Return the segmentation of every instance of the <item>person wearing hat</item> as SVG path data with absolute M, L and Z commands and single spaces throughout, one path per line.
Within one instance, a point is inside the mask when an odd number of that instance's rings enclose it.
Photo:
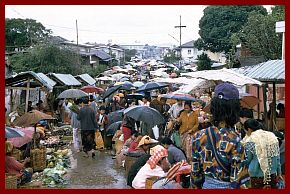
M 237 179 L 237 173 L 240 169 L 240 163 L 244 156 L 244 148 L 241 143 L 239 135 L 235 129 L 235 125 L 239 120 L 240 106 L 239 91 L 234 85 L 227 83 L 223 83 L 216 86 L 214 92 L 214 96 L 211 101 L 210 111 L 212 115 L 212 122 L 213 126 L 210 127 L 197 132 L 193 135 L 192 146 L 192 162 L 191 183 L 194 188 L 213 189 L 222 189 L 239 188 L 241 183 Z
M 138 189 L 145 189 L 145 187 L 146 179 L 152 177 L 156 176 L 158 177 L 162 177 L 166 176 L 166 172 L 170 169 L 170 165 L 167 159 L 168 153 L 166 149 L 162 146 L 159 145 L 153 152 L 149 159 L 143 167 L 139 170 L 132 183 L 133 188 Z
M 14 146 L 11 141 L 6 141 L 5 144 L 5 173 L 8 173 L 16 175 L 21 185 L 22 184 L 32 181 L 31 180 L 31 179 L 33 171 L 31 168 L 26 168 L 27 164 L 30 162 L 30 158 L 25 158 L 25 159 L 22 163 L 16 160 L 12 155 L 13 150 Z
M 152 144 L 158 143 L 158 141 L 153 139 L 146 135 L 144 136 L 143 136 L 138 145 L 138 148 L 142 149 L 144 152 L 144 153 L 148 153 L 150 150 L 150 146 L 151 148 Z

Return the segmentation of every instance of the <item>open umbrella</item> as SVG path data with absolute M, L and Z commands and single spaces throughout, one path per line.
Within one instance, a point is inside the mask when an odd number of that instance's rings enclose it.
M 115 122 L 108 126 L 108 128 L 106 130 L 106 136 L 114 136 L 115 132 L 119 129 L 120 129 L 120 127 L 122 123 L 122 121 L 118 121 L 116 122 Z
M 167 94 L 161 95 L 161 98 L 172 99 L 186 101 L 196 101 L 196 99 L 190 95 L 189 94 L 175 93 L 169 93 L 171 94 Z
M 137 121 L 143 121 L 143 122 L 148 124 L 151 128 L 152 127 L 156 125 L 163 124 L 166 122 L 161 114 L 156 110 L 150 107 L 146 106 L 133 106 L 124 110 L 124 114 L 127 116 L 132 118 Z
M 138 88 L 144 85 L 144 83 L 140 81 L 137 81 L 133 83 L 133 86 L 137 88 Z
M 30 127 L 26 128 L 20 128 L 16 129 L 24 133 L 24 135 L 25 136 L 21 137 L 8 138 L 8 141 L 12 142 L 14 146 L 19 148 L 20 147 L 32 141 L 34 132 L 34 128 L 33 127 Z
M 163 88 L 168 86 L 169 85 L 164 83 L 158 82 L 151 82 L 147 83 L 137 89 L 137 92 L 142 91 L 148 91 L 158 89 Z
M 145 97 L 144 96 L 143 94 L 135 93 L 133 94 L 129 94 L 124 97 L 127 99 L 135 99 L 140 100 Z
M 16 128 L 6 127 L 5 128 L 5 138 L 10 138 L 19 137 L 23 137 L 25 134 L 20 130 Z
M 88 96 L 88 94 L 81 90 L 77 89 L 70 89 L 63 91 L 57 98 L 61 99 L 68 98 L 72 99 L 86 97 L 84 96 Z
M 108 115 L 108 119 L 110 124 L 120 121 L 122 121 L 123 117 L 123 113 L 125 109 L 121 109 L 123 110 L 117 110 L 119 111 L 112 112 L 109 114 Z
M 245 108 L 249 108 L 250 109 L 259 104 L 260 100 L 255 96 L 251 94 L 247 93 L 240 93 L 240 95 L 241 101 L 240 99 L 241 106 Z
M 115 92 L 119 90 L 122 86 L 123 85 L 117 85 L 119 86 L 114 86 L 110 88 L 107 89 L 103 95 L 103 99 L 107 98 L 108 97 Z
M 46 120 L 55 119 L 50 115 L 46 114 L 36 110 L 32 110 L 31 112 L 26 113 L 17 119 L 15 120 L 13 124 L 16 126 L 23 127 L 28 127 L 33 126 L 41 120 Z
M 119 89 L 122 90 L 132 90 L 137 89 L 133 86 L 132 82 L 131 84 L 127 83 L 125 83 L 120 86 L 123 86 Z
M 101 88 L 94 86 L 85 86 L 81 88 L 81 90 L 87 93 L 98 93 L 99 94 L 104 92 L 105 91 Z

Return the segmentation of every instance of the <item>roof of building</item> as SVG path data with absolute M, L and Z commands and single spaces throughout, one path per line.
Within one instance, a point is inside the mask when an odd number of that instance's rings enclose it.
M 30 71 L 26 71 L 28 72 L 23 72 L 13 76 L 9 77 L 5 79 L 5 86 L 8 87 L 27 87 L 28 80 L 30 80 L 30 88 L 44 87 L 49 91 L 51 91 L 56 84 L 55 82 L 48 77 L 42 73 L 37 73 Z
M 192 41 L 194 40 L 190 41 L 181 45 L 181 48 L 195 48 L 194 45 L 194 41 Z
M 94 85 L 96 82 L 96 80 L 92 78 L 89 74 L 80 74 L 82 75 L 77 75 L 77 77 L 78 77 L 84 81 L 89 85 Z
M 75 78 L 70 74 L 61 74 L 51 73 L 49 74 L 50 78 L 51 78 L 57 82 L 61 84 L 59 85 L 72 86 L 81 86 L 81 83 Z
M 111 56 L 104 51 L 102 50 L 92 49 L 91 48 L 89 53 L 85 51 L 80 51 L 81 56 L 82 55 L 89 56 L 95 56 L 99 58 L 104 61 L 108 61 L 112 59 Z
M 257 64 L 258 65 L 244 67 L 236 69 L 232 69 L 235 71 L 241 73 L 245 75 L 263 82 L 285 82 L 285 61 L 283 60 L 269 60 L 269 61 Z

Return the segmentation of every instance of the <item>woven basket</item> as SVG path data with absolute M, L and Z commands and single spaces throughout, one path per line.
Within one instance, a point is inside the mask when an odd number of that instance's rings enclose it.
M 135 157 L 126 156 L 125 159 L 125 176 L 127 177 L 129 171 L 131 167 L 135 162 L 135 161 L 139 158 Z
M 152 189 L 152 187 L 153 183 L 160 177 L 154 176 L 153 177 L 147 178 L 145 184 L 145 189 Z
M 22 152 L 21 151 L 17 149 L 13 149 L 12 154 L 12 158 L 13 156 L 16 160 L 20 161 L 22 158 Z
M 32 149 L 30 153 L 31 162 L 31 166 L 33 169 L 33 171 L 41 171 L 45 169 L 46 167 L 46 148 L 38 148 L 40 149 L 36 148 L 38 149 Z
M 17 189 L 17 176 L 13 174 L 5 173 L 5 189 Z

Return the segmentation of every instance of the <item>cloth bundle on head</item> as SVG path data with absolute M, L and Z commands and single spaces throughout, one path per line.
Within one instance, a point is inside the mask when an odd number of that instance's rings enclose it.
M 141 145 L 146 145 L 156 143 L 159 141 L 150 138 L 150 137 L 146 135 L 144 136 L 143 136 L 138 145 L 138 147 L 143 146 Z
M 12 152 L 13 151 L 13 147 L 14 147 L 12 142 L 8 141 L 6 141 L 5 144 L 5 154 L 8 154 Z
M 214 92 L 214 96 L 219 98 L 221 99 L 230 100 L 239 99 L 239 92 L 237 88 L 232 84 L 228 83 L 224 83 L 217 85 L 215 88 Z
M 168 153 L 166 149 L 163 146 L 159 146 L 155 148 L 152 155 L 151 156 L 147 162 L 147 164 L 149 164 L 151 169 L 154 169 L 159 161 L 163 158 L 168 156 Z

